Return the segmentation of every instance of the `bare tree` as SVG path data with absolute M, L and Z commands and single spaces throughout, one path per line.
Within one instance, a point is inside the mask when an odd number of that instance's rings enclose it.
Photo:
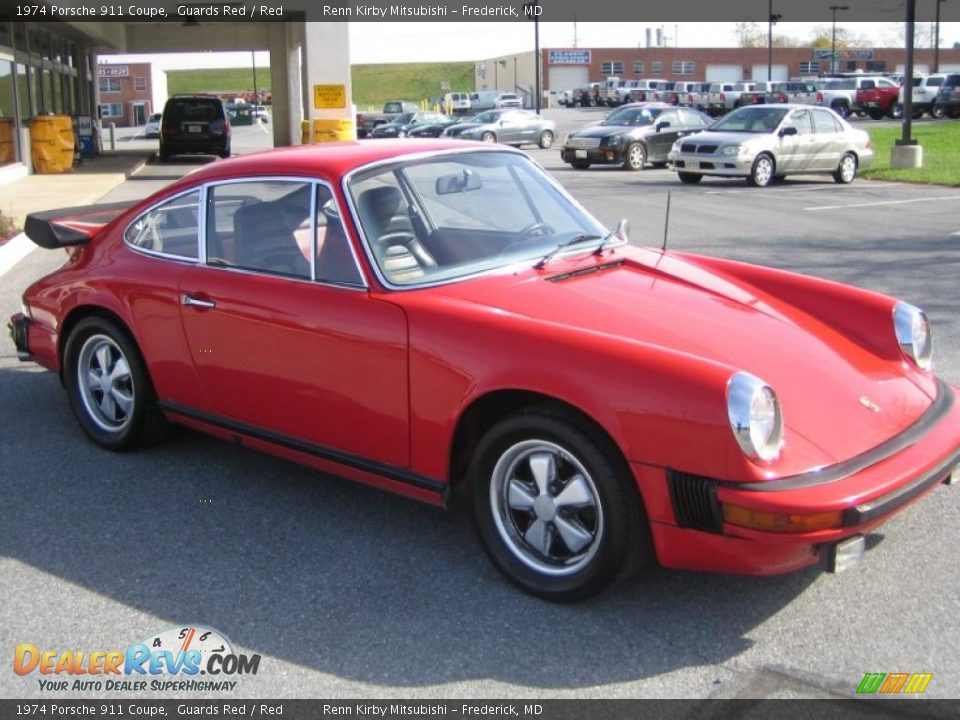
M 902 22 L 897 23 L 885 23 L 885 27 L 882 38 L 885 44 L 891 47 L 901 48 L 905 46 L 906 34 L 906 24 Z M 929 47 L 933 47 L 933 37 L 934 33 L 929 23 L 923 22 L 915 22 L 914 42 L 914 46 L 918 48 Z
M 740 47 L 747 48 L 757 48 L 766 47 L 768 42 L 768 31 L 767 26 L 756 22 L 741 22 L 735 24 L 734 31 Z M 773 34 L 773 47 L 782 48 L 804 47 L 804 43 L 790 36 Z
M 861 48 L 868 48 L 872 46 L 870 39 L 866 36 L 838 26 L 836 30 L 836 47 L 840 49 Z M 832 47 L 833 41 L 833 27 L 829 24 L 816 25 L 808 45 L 818 49 L 828 49 Z

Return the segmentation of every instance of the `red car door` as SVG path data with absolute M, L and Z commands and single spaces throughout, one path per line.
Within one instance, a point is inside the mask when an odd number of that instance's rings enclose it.
M 323 278 L 327 261 L 339 256 L 342 275 L 327 282 L 310 280 L 310 223 L 293 213 L 296 231 L 285 225 L 291 213 L 282 205 L 300 191 L 288 181 L 220 185 L 208 190 L 207 261 L 185 270 L 180 285 L 181 315 L 190 353 L 219 421 L 241 423 L 277 436 L 277 440 L 298 439 L 329 449 L 397 466 L 409 465 L 407 365 L 407 328 L 405 314 L 394 305 L 374 299 L 364 287 L 336 213 L 317 248 L 316 277 Z M 296 242 L 301 247 L 282 249 L 266 247 L 277 239 Z M 317 211 L 322 234 L 323 211 Z M 320 196 L 315 207 L 322 208 L 324 199 Z M 321 184 L 320 194 L 330 192 Z

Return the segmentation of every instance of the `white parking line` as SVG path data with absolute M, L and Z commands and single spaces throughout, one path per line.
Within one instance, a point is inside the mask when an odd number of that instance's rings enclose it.
M 8 272 L 18 263 L 37 248 L 37 245 L 30 241 L 25 234 L 21 233 L 16 236 L 0 247 L 0 278 Z
M 840 190 L 836 184 L 831 183 L 820 185 L 795 187 L 781 188 L 768 188 L 763 191 L 763 195 L 770 194 L 780 194 L 815 191 L 830 190 Z M 745 188 L 741 189 L 719 190 L 707 190 L 702 194 L 738 194 L 757 193 L 757 189 L 753 188 Z M 876 183 L 877 189 L 885 189 L 889 187 L 895 187 L 904 185 L 906 183 Z
M 949 196 L 929 197 L 901 200 L 881 201 L 866 203 L 861 203 L 841 205 L 818 206 L 804 208 L 808 211 L 816 211 L 840 209 L 846 210 L 847 209 L 895 205 L 909 204 L 925 202 L 934 202 L 954 200 L 960 200 L 960 194 Z

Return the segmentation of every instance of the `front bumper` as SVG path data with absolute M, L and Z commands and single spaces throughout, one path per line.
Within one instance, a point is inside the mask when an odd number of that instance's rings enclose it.
M 615 147 L 602 147 L 587 149 L 581 149 L 564 147 L 561 151 L 561 157 L 563 161 L 567 163 L 580 162 L 589 162 L 592 164 L 620 164 L 624 162 L 624 148 L 619 146 Z
M 675 169 L 679 171 L 700 174 L 739 177 L 746 177 L 750 174 L 755 156 L 746 156 L 742 155 L 726 156 L 715 154 L 671 153 L 669 159 Z
M 939 399 L 911 428 L 861 456 L 806 474 L 759 483 L 746 484 L 720 481 L 634 464 L 634 471 L 647 511 L 659 561 L 663 566 L 686 569 L 760 575 L 790 572 L 825 559 L 828 569 L 841 569 L 857 556 L 858 538 L 865 538 L 877 527 L 942 484 L 954 484 L 960 481 L 960 407 L 950 386 L 941 382 Z M 773 532 L 730 524 L 723 519 L 725 504 L 778 515 L 796 514 L 841 513 L 842 521 L 835 528 L 801 532 Z
M 19 313 L 13 316 L 8 324 L 8 330 L 16 348 L 18 360 L 27 361 L 32 360 L 32 356 L 29 348 L 29 327 L 31 323 L 31 319 Z

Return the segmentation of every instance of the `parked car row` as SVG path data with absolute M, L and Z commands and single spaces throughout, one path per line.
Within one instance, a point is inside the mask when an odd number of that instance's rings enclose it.
M 633 102 L 661 102 L 681 107 L 689 107 L 717 117 L 743 106 L 763 104 L 797 104 L 827 107 L 843 118 L 855 114 L 877 119 L 901 117 L 903 112 L 903 89 L 897 80 L 885 76 L 852 75 L 811 80 L 736 82 L 675 82 L 653 79 L 639 79 L 590 84 L 561 94 L 559 101 L 564 106 L 616 107 Z M 936 118 L 960 116 L 960 73 L 917 75 L 913 80 L 913 118 L 919 118 L 926 112 Z
M 837 183 L 852 183 L 861 168 L 869 166 L 874 155 L 868 132 L 855 128 L 831 109 L 798 104 L 760 104 L 738 108 L 716 121 L 694 108 L 678 107 L 665 103 L 634 103 L 618 108 L 600 122 L 570 133 L 564 142 L 560 157 L 574 169 L 585 170 L 593 164 L 618 164 L 629 170 L 641 170 L 648 164 L 658 167 L 672 166 L 681 182 L 691 184 L 700 182 L 704 176 L 743 177 L 751 186 L 764 187 L 791 174 L 825 173 L 831 175 Z

